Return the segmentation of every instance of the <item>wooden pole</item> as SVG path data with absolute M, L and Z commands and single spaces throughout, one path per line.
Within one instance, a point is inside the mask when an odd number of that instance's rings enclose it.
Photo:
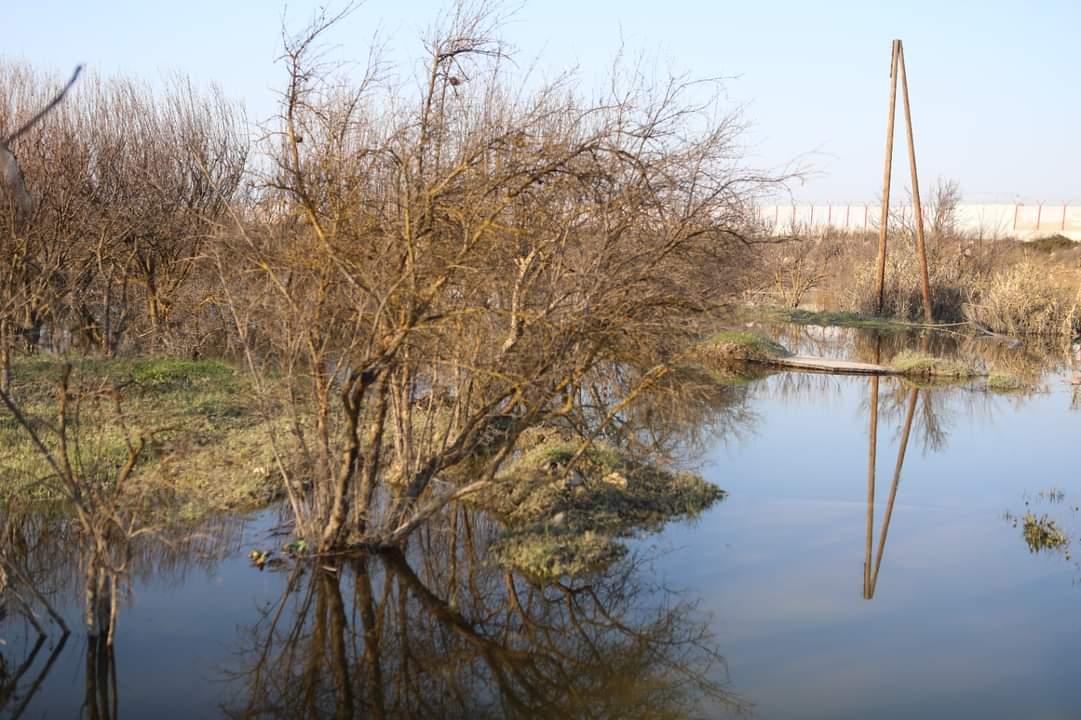
M 916 226 L 916 242 L 921 274 L 921 287 L 925 318 L 926 323 L 934 323 L 930 291 L 928 267 L 925 246 L 924 225 L 918 178 L 906 69 L 904 57 L 903 45 L 898 41 L 898 57 L 902 88 L 902 93 L 907 135 L 909 159 Z
M 887 234 L 889 211 L 889 204 L 892 169 L 897 70 L 900 41 L 895 39 L 892 43 L 892 50 L 890 74 L 890 90 L 884 170 L 878 253 L 877 261 L 876 292 L 877 301 L 876 313 L 881 315 L 884 296 L 884 280 L 887 246 Z

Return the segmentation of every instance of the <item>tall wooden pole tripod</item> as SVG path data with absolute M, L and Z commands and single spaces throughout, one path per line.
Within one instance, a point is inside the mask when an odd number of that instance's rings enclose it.
M 892 44 L 890 79 L 890 92 L 880 225 L 876 283 L 877 311 L 880 315 L 883 309 L 885 268 L 887 251 L 887 236 L 889 216 L 889 206 L 893 153 L 894 123 L 896 104 L 897 78 L 900 74 L 908 145 L 908 150 L 916 227 L 916 247 L 920 264 L 922 297 L 925 319 L 929 324 L 933 322 L 933 309 L 931 301 L 925 243 L 922 207 L 919 188 L 907 78 L 902 41 L 896 38 Z

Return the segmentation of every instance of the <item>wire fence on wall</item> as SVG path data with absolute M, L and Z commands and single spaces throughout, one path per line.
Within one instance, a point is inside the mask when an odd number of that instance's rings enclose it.
M 1012 238 L 1027 240 L 1059 234 L 1075 240 L 1081 240 L 1081 204 L 1045 203 L 958 204 L 953 214 L 954 229 L 963 234 L 985 238 Z M 826 204 L 798 204 L 761 206 L 757 208 L 757 219 L 775 234 L 822 234 L 828 232 L 878 232 L 881 206 L 874 204 Z M 910 223 L 913 214 L 911 206 L 891 206 L 891 217 L 903 223 Z M 930 224 L 934 216 L 932 207 L 923 206 L 925 224 Z

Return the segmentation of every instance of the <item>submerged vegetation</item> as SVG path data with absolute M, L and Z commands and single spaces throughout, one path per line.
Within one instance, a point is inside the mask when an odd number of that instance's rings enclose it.
M 721 490 L 694 473 L 666 471 L 598 440 L 584 448 L 569 435 L 550 429 L 536 429 L 523 438 L 524 449 L 499 474 L 492 485 L 472 499 L 473 503 L 500 518 L 506 525 L 506 533 L 491 547 L 495 560 L 539 578 L 577 575 L 601 569 L 623 556 L 627 548 L 618 541 L 642 530 L 656 530 L 670 520 L 695 516 L 725 496 Z
M 1060 551 L 1069 545 L 1069 537 L 1058 525 L 1045 514 L 1038 517 L 1030 512 L 1025 512 L 1022 520 L 1023 534 L 1025 541 L 1031 552 L 1036 553 L 1042 551 Z

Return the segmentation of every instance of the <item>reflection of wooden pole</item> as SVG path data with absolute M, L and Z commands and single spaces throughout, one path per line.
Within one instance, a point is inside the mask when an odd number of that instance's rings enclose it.
M 906 70 L 903 47 L 900 41 L 895 41 L 898 45 L 897 55 L 901 79 L 903 103 L 906 125 L 909 160 L 916 227 L 916 242 L 921 274 L 921 287 L 925 318 L 925 322 L 933 323 L 933 310 L 931 301 L 927 260 L 925 248 L 924 227 L 916 161 Z
M 875 376 L 870 379 L 871 387 L 871 395 L 869 409 L 870 420 L 869 427 L 868 465 L 867 478 L 868 483 L 867 492 L 867 517 L 864 572 L 864 598 L 869 600 L 873 593 L 871 569 L 871 557 L 873 542 L 875 479 L 877 439 L 877 425 L 879 386 L 879 377 Z
M 870 588 L 869 599 L 873 597 L 881 564 L 902 469 L 915 411 L 919 391 L 914 387 L 910 393 L 907 411 L 905 419 L 887 506 L 877 551 L 873 573 L 870 580 Z
M 889 205 L 893 152 L 894 126 L 896 99 L 896 88 L 898 57 L 901 45 L 900 40 L 893 40 L 890 73 L 890 89 L 887 134 L 884 168 L 882 202 L 880 221 L 879 244 L 877 262 L 876 291 L 877 303 L 876 307 L 878 315 L 882 312 L 884 293 L 884 279 L 887 245 L 887 234 L 889 211 Z

